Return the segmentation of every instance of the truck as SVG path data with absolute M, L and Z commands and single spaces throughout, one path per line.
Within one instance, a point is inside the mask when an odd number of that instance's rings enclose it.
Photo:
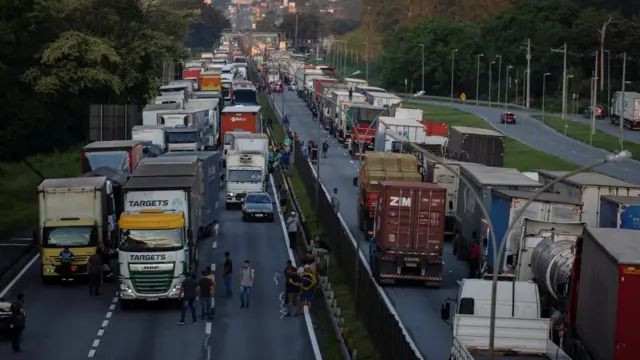
M 306 86 L 307 77 L 313 75 L 323 76 L 323 71 L 320 69 L 316 69 L 316 67 L 312 65 L 305 65 L 296 69 L 295 78 L 298 97 L 302 97 L 305 92 Z
M 376 205 L 378 200 L 379 186 L 379 182 L 383 180 L 396 180 L 419 181 L 420 177 L 415 166 L 415 159 L 412 155 L 389 153 L 370 151 L 365 154 L 359 177 L 354 178 L 353 186 L 359 187 L 358 199 L 357 220 L 359 230 L 371 235 L 373 234 Z
M 210 91 L 219 92 L 222 90 L 221 87 L 222 86 L 221 75 L 219 72 L 213 71 L 206 71 L 201 74 L 201 78 L 200 91 Z
M 330 99 L 328 106 L 328 111 L 326 114 L 329 119 L 326 119 L 331 122 L 330 129 L 330 133 L 337 136 L 337 132 L 341 132 L 343 137 L 344 123 L 346 123 L 346 119 L 342 109 L 342 103 L 357 102 L 363 103 L 365 100 L 364 96 L 353 92 L 350 97 L 348 90 L 338 89 L 334 89 L 328 98 Z
M 618 196 L 602 195 L 600 203 L 599 226 L 603 228 L 612 228 L 623 229 L 640 230 L 640 197 L 628 196 Z
M 459 198 L 458 194 L 460 174 L 460 167 L 463 165 L 476 165 L 481 166 L 483 165 L 462 162 L 451 160 L 445 160 L 447 165 L 455 171 L 451 171 L 441 163 L 426 159 L 418 164 L 419 171 L 422 177 L 422 181 L 437 184 L 447 190 L 447 195 L 445 219 L 445 227 L 444 232 L 445 236 L 445 240 L 451 240 L 453 235 L 457 209 L 457 203 Z
M 435 184 L 424 183 L 413 181 L 397 181 L 385 180 L 379 182 L 379 192 L 375 215 L 375 231 L 370 244 L 370 262 L 373 275 L 377 282 L 389 280 L 409 280 L 422 282 L 426 285 L 439 286 L 443 275 L 443 263 L 442 256 L 443 252 L 444 222 L 446 190 Z
M 610 122 L 615 125 L 620 125 L 621 120 L 623 122 L 623 126 L 631 130 L 637 130 L 640 126 L 640 93 L 634 92 L 623 92 L 616 91 L 613 95 L 612 103 L 610 109 Z
M 505 273 L 513 269 L 513 265 L 518 256 L 523 229 L 522 224 L 524 218 L 548 222 L 559 222 L 576 223 L 581 221 L 582 204 L 565 195 L 550 193 L 544 193 L 535 198 L 519 219 L 517 217 L 525 204 L 533 198 L 535 193 L 531 191 L 515 190 L 504 190 L 492 189 L 489 210 L 496 239 L 492 239 L 491 233 L 488 237 L 487 258 L 486 264 L 489 268 L 500 273 Z M 512 223 L 516 224 L 508 235 L 503 253 L 498 253 L 500 263 L 493 257 L 494 245 L 496 252 L 501 245 L 507 229 Z
M 184 105 L 186 102 L 184 98 L 184 96 L 180 95 L 182 93 L 178 94 L 158 96 L 153 99 L 153 104 L 160 105 L 176 104 L 179 106 L 175 109 L 181 109 L 185 106 Z M 167 110 L 171 110 L 171 108 L 167 108 Z
M 194 84 L 194 91 L 199 91 L 200 89 L 201 77 L 202 68 L 194 69 L 187 69 L 189 68 L 182 70 L 182 79 L 185 80 L 189 80 L 193 82 Z
M 241 204 L 248 193 L 265 191 L 268 174 L 267 163 L 267 154 L 261 149 L 253 150 L 240 150 L 232 151 L 227 154 L 226 163 L 226 200 L 225 205 L 226 209 L 230 209 L 234 206 Z
M 238 132 L 261 133 L 263 132 L 262 126 L 261 107 L 259 106 L 227 106 L 222 111 L 222 116 L 220 126 L 220 134 L 226 145 L 232 139 L 227 139 L 226 134 L 230 132 Z
M 392 116 L 400 118 L 414 118 L 419 121 L 423 120 L 423 109 L 403 108 L 402 107 L 396 108 L 394 107 L 391 112 Z
M 349 152 L 353 158 L 357 159 L 364 155 L 361 153 L 360 148 L 365 152 L 369 150 L 373 150 L 373 143 L 377 128 L 370 125 L 379 118 L 379 116 L 384 115 L 389 110 L 367 104 L 358 104 L 351 107 L 346 115 L 352 114 L 351 137 L 349 141 Z
M 569 197 L 582 204 L 582 221 L 586 222 L 590 227 L 599 227 L 599 219 L 600 201 L 602 195 L 629 196 L 640 197 L 640 185 L 632 184 L 600 173 L 584 172 L 570 177 L 552 186 L 549 191 Z M 539 170 L 538 172 L 540 181 L 545 185 L 569 173 L 568 171 L 551 171 Z
M 354 110 L 349 111 L 354 105 L 361 104 L 365 104 L 365 96 L 358 94 L 354 94 L 352 101 L 339 101 L 338 109 L 339 113 L 337 120 L 336 131 L 336 136 L 338 140 L 343 146 L 344 148 L 348 148 L 350 143 L 349 141 L 351 137 L 352 115 L 353 117 Z
M 541 317 L 541 302 L 536 284 L 532 282 L 522 281 L 498 281 L 496 297 L 496 310 L 494 348 L 494 359 L 523 359 L 572 360 L 569 356 L 550 339 L 551 325 L 550 319 Z M 452 324 L 453 332 L 453 342 L 450 359 L 461 360 L 484 360 L 489 350 L 490 339 L 492 282 L 484 279 L 461 279 L 456 299 L 448 299 L 441 305 L 441 318 L 446 321 L 451 317 L 451 303 L 455 306 Z
M 318 79 L 330 81 L 335 81 L 336 79 L 322 75 L 314 74 L 312 75 L 307 75 L 304 89 L 305 89 L 305 95 L 304 99 L 307 104 L 308 108 L 313 108 L 317 102 L 316 99 L 316 82 Z
M 388 92 L 385 89 L 378 87 L 366 85 L 356 85 L 354 93 L 355 92 L 357 92 L 365 96 L 366 96 L 368 92 L 384 93 Z
M 540 188 L 541 184 L 527 177 L 516 169 L 474 165 L 461 165 L 459 175 L 471 184 L 471 189 L 462 181 L 458 181 L 458 197 L 453 239 L 453 254 L 460 260 L 467 260 L 474 241 L 478 241 L 483 248 L 487 249 L 489 236 L 489 222 L 483 216 L 480 204 L 474 195 L 474 191 L 479 195 L 486 209 L 492 209 L 492 190 L 516 190 L 531 191 Z
M 157 115 L 162 112 L 167 111 L 177 110 L 181 108 L 181 104 L 175 102 L 174 103 L 162 104 L 150 104 L 146 105 L 143 109 L 143 121 L 142 125 L 147 126 L 157 126 Z
M 73 277 L 89 275 L 89 257 L 96 253 L 96 249 L 101 249 L 106 254 L 117 245 L 117 217 L 113 187 L 103 175 L 96 177 L 86 177 L 51 179 L 44 180 L 37 188 L 39 208 L 39 226 L 36 236 L 40 245 L 41 267 L 41 278 L 44 283 L 50 283 L 61 278 L 63 274 L 59 252 L 68 247 L 74 254 L 70 270 Z
M 333 101 L 335 91 L 346 91 L 348 95 L 348 89 L 345 84 L 334 82 L 326 82 L 321 84 L 320 85 L 320 93 L 321 95 L 317 107 L 321 110 L 319 114 L 321 122 L 326 130 L 329 130 L 331 134 L 335 117 L 336 105 Z
M 113 141 L 96 141 L 84 146 L 81 153 L 82 169 L 82 173 L 84 174 L 102 167 L 108 167 L 127 174 L 132 174 L 137 166 L 138 163 L 144 156 L 143 146 L 141 141 L 135 140 L 115 140 Z
M 179 110 L 163 112 L 158 114 L 158 124 L 166 127 L 168 150 L 173 151 L 213 149 L 215 142 L 211 122 L 214 115 L 210 108 L 196 106 Z
M 193 239 L 193 233 L 198 230 L 201 214 L 201 194 L 196 188 L 199 184 L 195 176 L 147 177 L 139 177 L 133 176 L 123 188 L 125 208 L 119 219 L 120 237 L 118 256 L 119 270 L 119 289 L 120 305 L 123 310 L 129 309 L 135 301 L 157 301 L 161 299 L 179 303 L 182 285 L 186 277 L 198 270 L 198 247 L 202 245 Z
M 378 107 L 382 107 L 386 108 L 399 103 L 403 100 L 394 94 L 383 92 L 379 92 L 367 91 L 366 96 L 367 102 L 372 105 Z
M 374 143 L 375 145 L 375 151 L 380 151 L 384 152 L 393 151 L 394 145 L 397 141 L 393 138 L 387 135 L 387 131 L 391 131 L 405 138 L 407 142 L 416 143 L 425 143 L 427 136 L 423 126 L 417 119 L 411 118 L 404 118 L 381 116 L 378 121 L 377 129 Z
M 257 95 L 257 91 L 254 85 L 249 81 L 239 81 L 237 80 L 232 82 L 231 95 L 231 105 L 234 106 L 240 105 L 247 106 L 259 106 Z
M 220 103 L 221 99 L 211 98 L 206 98 L 204 99 L 192 99 L 186 104 L 185 109 L 192 110 L 206 110 L 205 114 L 207 121 L 205 125 L 206 129 L 204 136 L 208 139 L 211 139 L 211 143 L 207 145 L 213 148 L 217 148 L 220 139 L 219 132 L 220 127 L 219 126 L 221 114 Z
M 132 128 L 131 133 L 131 139 L 143 142 L 143 148 L 144 146 L 144 142 L 149 142 L 156 145 L 163 151 L 167 150 L 165 127 L 158 125 L 137 125 Z
M 359 79 L 355 78 L 344 78 L 343 81 L 346 86 L 350 89 L 354 90 L 355 93 L 355 87 L 358 86 L 368 86 L 368 84 L 366 80 Z
M 506 138 L 505 135 L 495 131 L 486 129 L 461 126 L 451 126 L 449 129 L 449 139 L 450 139 L 448 152 L 450 159 L 481 164 L 492 167 L 503 167 Z

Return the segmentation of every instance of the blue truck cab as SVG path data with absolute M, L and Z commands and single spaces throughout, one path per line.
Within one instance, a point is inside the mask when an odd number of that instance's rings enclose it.
M 601 198 L 599 215 L 600 217 L 599 223 L 600 227 L 605 228 L 627 229 L 634 230 L 640 230 L 640 197 L 626 196 L 619 196 L 603 195 Z
M 582 205 L 575 200 L 567 196 L 553 193 L 542 193 L 530 204 L 519 219 L 518 216 L 527 201 L 533 198 L 536 192 L 517 190 L 499 190 L 493 189 L 491 193 L 491 204 L 489 210 L 496 239 L 495 244 L 499 249 L 505 234 L 510 224 L 516 222 L 507 239 L 507 243 L 503 249 L 503 252 L 498 254 L 500 261 L 497 265 L 493 255 L 494 247 L 494 241 L 489 233 L 487 250 L 487 266 L 491 269 L 496 269 L 499 273 L 510 272 L 515 272 L 517 257 L 522 238 L 523 225 L 523 219 L 527 218 L 547 222 L 576 223 L 581 221 Z

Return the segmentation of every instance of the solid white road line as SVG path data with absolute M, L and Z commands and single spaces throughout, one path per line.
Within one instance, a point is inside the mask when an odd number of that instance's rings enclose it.
M 33 257 L 4 289 L 0 293 L 0 297 L 5 297 L 5 296 L 20 279 L 33 264 L 38 260 L 39 256 L 39 254 Z

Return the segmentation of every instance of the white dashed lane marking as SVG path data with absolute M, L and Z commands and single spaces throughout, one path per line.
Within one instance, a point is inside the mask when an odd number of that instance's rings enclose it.
M 119 300 L 118 294 L 116 292 L 116 296 L 113 297 L 112 302 L 109 307 L 109 311 L 106 313 L 105 318 L 102 322 L 101 326 L 96 335 L 96 339 L 94 339 L 90 351 L 89 349 L 88 358 L 92 358 L 94 357 L 99 346 L 101 341 L 101 337 L 103 336 L 111 318 Z

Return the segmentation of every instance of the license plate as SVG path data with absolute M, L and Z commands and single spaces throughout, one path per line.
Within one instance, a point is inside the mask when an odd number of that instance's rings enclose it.
M 149 302 L 153 301 L 157 301 L 160 299 L 158 298 L 147 298 L 146 301 L 150 301 Z
M 405 258 L 405 261 L 410 262 L 418 262 L 421 260 L 418 258 Z
M 408 267 L 416 267 L 419 265 L 415 263 L 406 263 L 405 265 Z
M 255 217 L 263 217 L 263 214 L 256 214 Z

